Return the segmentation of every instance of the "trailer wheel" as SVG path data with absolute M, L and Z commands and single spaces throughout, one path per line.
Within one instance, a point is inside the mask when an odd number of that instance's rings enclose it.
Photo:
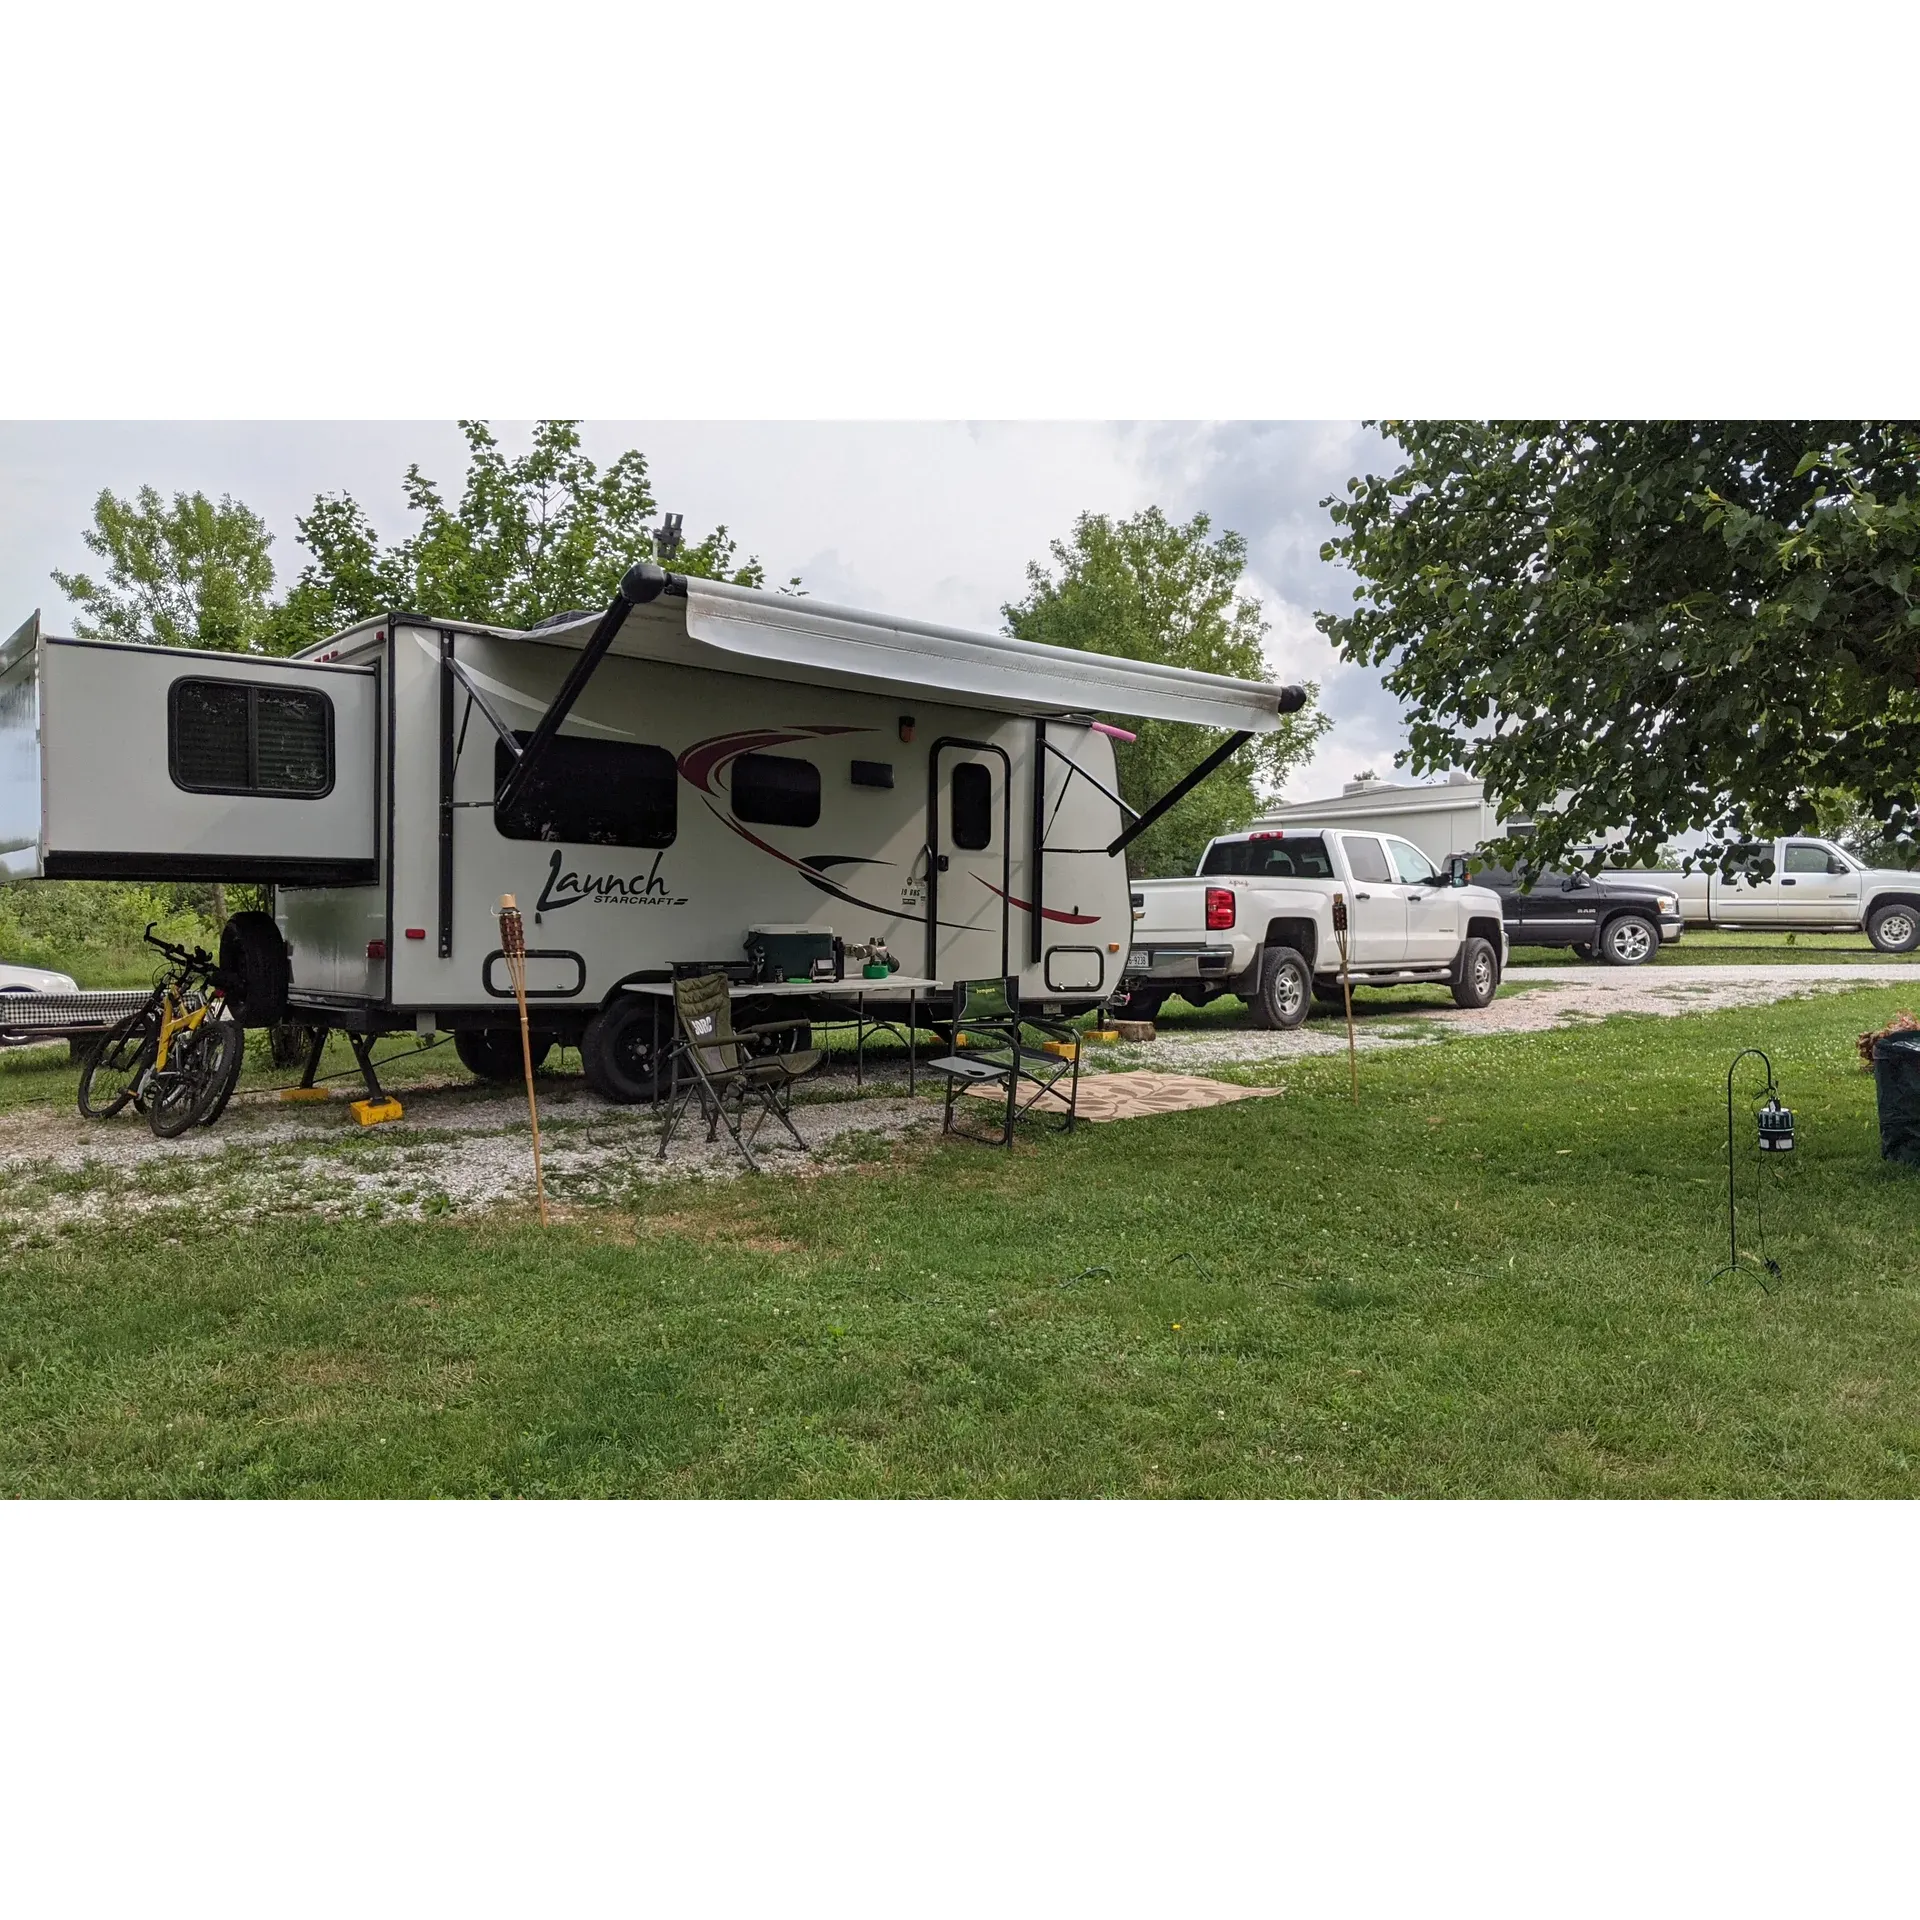
M 234 915 L 222 929 L 218 965 L 227 977 L 227 1004 L 233 1018 L 245 1027 L 270 1027 L 285 1018 L 290 971 L 285 945 L 275 921 L 263 912 L 249 911 Z
M 1451 990 L 1456 1007 L 1472 1010 L 1482 1009 L 1494 1000 L 1499 980 L 1499 964 L 1497 956 L 1489 941 L 1473 935 L 1464 943 L 1459 956 Z
M 1877 904 L 1868 917 L 1866 930 L 1871 944 L 1880 952 L 1905 953 L 1920 945 L 1920 906 L 1905 900 L 1894 900 Z
M 1317 1004 L 1332 1011 L 1343 1012 L 1346 1004 L 1346 994 L 1338 977 L 1330 978 L 1316 978 L 1313 985 L 1313 998 Z
M 1276 945 L 1265 948 L 1259 986 L 1247 1002 L 1253 1025 L 1267 1030 L 1289 1030 L 1300 1025 L 1307 1016 L 1312 990 L 1312 972 L 1305 958 L 1294 948 Z
M 479 1029 L 457 1029 L 454 1035 L 454 1047 L 459 1060 L 478 1078 L 499 1083 L 517 1083 L 523 1081 L 525 1069 L 520 1034 L 517 1026 Z M 536 1073 L 552 1049 L 554 1039 L 549 1035 L 530 1033 L 530 1049 L 533 1066 Z
M 627 993 L 619 996 L 590 1020 L 581 1043 L 582 1067 L 589 1086 L 612 1104 L 639 1104 L 655 1099 L 662 1087 L 671 1014 L 666 1004 L 647 995 Z

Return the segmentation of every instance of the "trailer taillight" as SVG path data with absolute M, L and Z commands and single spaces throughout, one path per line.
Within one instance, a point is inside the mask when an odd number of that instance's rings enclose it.
M 370 960 L 385 960 L 387 956 L 387 943 L 384 938 L 377 938 L 367 942 L 366 957 Z
M 1236 915 L 1235 897 L 1231 889 L 1208 887 L 1205 894 L 1205 922 L 1207 930 L 1214 931 L 1231 929 L 1235 925 Z

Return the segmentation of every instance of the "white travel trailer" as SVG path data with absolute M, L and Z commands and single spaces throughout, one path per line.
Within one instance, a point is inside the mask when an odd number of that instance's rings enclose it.
M 494 908 L 514 893 L 528 923 L 527 987 L 540 1038 L 580 1045 L 590 1080 L 611 1098 L 648 1098 L 659 1053 L 661 998 L 622 990 L 696 964 L 741 963 L 750 926 L 802 926 L 852 942 L 880 935 L 912 975 L 937 981 L 1010 976 L 1023 1000 L 1066 1013 L 1095 1006 L 1117 989 L 1132 926 L 1123 846 L 1231 752 L 1302 703 L 1302 691 L 920 624 L 642 567 L 632 568 L 610 608 L 519 631 L 397 612 L 363 624 L 290 661 L 55 640 L 30 621 L 0 648 L 0 862 L 7 877 L 229 878 L 273 882 L 290 1018 L 358 1036 L 403 1029 L 456 1031 L 468 1063 L 517 1071 L 518 1048 Z M 1229 731 L 1229 740 L 1143 815 L 1131 819 L 1116 793 L 1113 732 L 1094 713 L 1182 720 Z

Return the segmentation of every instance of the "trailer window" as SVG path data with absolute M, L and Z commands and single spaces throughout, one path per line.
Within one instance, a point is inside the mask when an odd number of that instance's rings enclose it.
M 1201 876 L 1328 879 L 1334 875 L 1323 837 L 1317 835 L 1289 836 L 1218 842 L 1209 847 L 1201 867 Z
M 960 763 L 953 768 L 950 787 L 950 815 L 952 843 L 957 850 L 975 851 L 986 849 L 992 841 L 992 777 L 989 767 L 981 763 Z
M 677 830 L 677 771 L 673 754 L 660 746 L 555 735 L 509 813 L 494 808 L 496 830 L 511 839 L 654 848 L 673 845 Z M 513 763 L 504 742 L 495 742 L 496 789 Z M 515 735 L 524 747 L 532 735 L 521 731 Z
M 334 783 L 332 701 L 319 690 L 210 679 L 181 679 L 169 688 L 169 771 L 174 784 L 187 791 L 312 798 L 326 795 Z
M 732 762 L 731 793 L 735 817 L 742 822 L 809 828 L 817 824 L 820 813 L 821 779 L 818 767 L 810 761 L 794 757 L 745 753 Z

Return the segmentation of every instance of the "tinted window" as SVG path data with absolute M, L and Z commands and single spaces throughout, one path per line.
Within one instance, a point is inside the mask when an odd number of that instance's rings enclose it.
M 1408 885 L 1437 885 L 1440 881 L 1428 857 L 1410 843 L 1397 839 L 1387 839 L 1386 844 L 1400 883 Z
M 1823 846 L 1806 843 L 1789 843 L 1785 853 L 1785 871 L 1790 874 L 1825 874 L 1828 869 L 1828 853 Z
M 1358 881 L 1390 883 L 1392 878 L 1385 854 L 1378 840 L 1370 836 L 1347 835 L 1342 837 L 1343 852 L 1354 879 Z
M 744 822 L 808 828 L 817 824 L 820 811 L 821 778 L 817 765 L 804 759 L 746 753 L 732 763 L 731 792 L 735 817 Z
M 169 692 L 169 768 L 174 783 L 186 790 L 316 798 L 332 789 L 332 702 L 317 690 L 218 680 L 184 679 L 173 683 Z
M 516 839 L 641 847 L 664 847 L 673 844 L 677 827 L 677 773 L 673 755 L 659 746 L 588 739 L 555 735 L 509 814 L 495 809 L 495 826 L 503 836 Z M 508 773 L 512 760 L 503 742 L 495 743 L 495 786 Z M 522 731 L 516 735 L 523 746 L 532 736 Z
M 962 850 L 980 850 L 988 847 L 992 839 L 992 781 L 990 769 L 982 763 L 963 763 L 955 766 L 951 778 L 950 801 L 951 834 L 954 846 Z
M 1324 839 L 1320 835 L 1282 836 L 1225 842 L 1210 846 L 1203 860 L 1202 874 L 1208 876 L 1330 879 L 1334 874 Z

